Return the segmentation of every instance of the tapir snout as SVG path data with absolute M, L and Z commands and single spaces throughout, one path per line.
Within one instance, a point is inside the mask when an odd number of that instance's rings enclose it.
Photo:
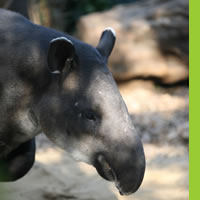
M 145 168 L 145 160 L 143 150 L 141 143 L 132 147 L 125 146 L 124 149 L 120 148 L 124 145 L 123 144 L 121 142 L 120 144 L 116 144 L 116 145 L 112 150 L 112 146 L 109 152 L 100 152 L 95 155 L 94 164 L 98 172 L 104 179 L 115 182 L 115 184 L 119 191 L 121 195 L 128 195 L 134 193 L 138 189 L 142 182 L 144 174 Z
M 97 135 L 94 140 L 94 148 L 93 152 L 95 152 L 93 159 L 93 164 L 96 168 L 99 174 L 104 178 L 111 181 L 114 181 L 116 186 L 121 194 L 127 195 L 133 193 L 138 189 L 142 182 L 145 170 L 145 158 L 142 144 L 140 139 L 137 134 L 125 104 L 121 96 L 114 92 L 117 87 L 114 87 L 114 82 L 111 88 L 107 87 L 107 91 L 105 93 L 104 100 L 99 97 L 99 99 L 102 103 L 104 108 L 104 112 L 102 123 L 99 129 L 99 133 Z M 101 83 L 99 83 L 99 87 L 101 87 Z

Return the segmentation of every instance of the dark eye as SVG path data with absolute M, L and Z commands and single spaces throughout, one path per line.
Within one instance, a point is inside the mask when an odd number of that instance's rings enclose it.
M 84 113 L 84 118 L 91 121 L 95 121 L 96 120 L 96 116 L 93 112 L 89 111 L 88 111 Z

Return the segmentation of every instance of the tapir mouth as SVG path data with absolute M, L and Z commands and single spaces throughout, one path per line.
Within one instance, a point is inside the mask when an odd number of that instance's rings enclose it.
M 98 155 L 95 161 L 95 166 L 99 174 L 105 179 L 109 181 L 114 181 L 116 180 L 116 176 L 114 170 L 113 170 L 108 162 L 103 155 L 99 154 L 101 155 Z
M 119 191 L 120 194 L 123 195 L 129 195 L 133 193 L 138 189 L 140 185 L 142 180 L 137 182 L 138 183 L 130 182 L 130 184 L 124 184 L 123 181 L 120 181 L 115 170 L 112 168 L 111 164 L 109 164 L 108 160 L 104 157 L 105 156 L 100 154 L 96 156 L 94 164 L 95 167 L 100 176 L 109 181 L 115 182 L 115 185 Z

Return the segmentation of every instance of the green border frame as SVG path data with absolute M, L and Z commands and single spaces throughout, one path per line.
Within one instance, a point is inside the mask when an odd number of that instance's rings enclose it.
M 200 171 L 200 143 L 200 135 L 199 131 L 200 121 L 200 96 L 198 95 L 200 88 L 200 49 L 199 51 L 200 45 L 200 28 L 197 26 L 200 26 L 200 1 L 196 0 L 188 0 L 189 2 L 189 45 L 190 57 L 189 64 L 190 68 L 189 75 L 190 79 L 189 80 L 190 90 L 189 94 L 190 104 L 189 114 L 190 130 L 189 151 L 190 155 L 189 159 L 190 165 L 190 169 L 189 173 L 190 181 L 189 187 L 190 193 L 190 200 L 198 200 L 200 196 L 200 192 L 199 183 L 200 176 L 198 172 Z M 0 188 L 0 200 L 1 198 L 1 190 L 4 188 Z
M 199 129 L 200 123 L 199 119 L 200 109 L 199 103 L 200 105 L 199 87 L 200 89 L 200 65 L 199 67 L 200 53 L 199 49 L 200 45 L 200 27 L 199 29 L 200 23 L 200 1 L 196 0 L 189 0 L 189 14 L 190 12 L 189 21 L 189 44 L 190 58 L 189 62 L 190 70 L 189 74 L 190 78 L 189 81 L 190 89 L 189 96 L 190 102 L 189 117 L 190 127 L 189 154 L 189 159 L 190 163 L 189 168 L 190 168 L 189 175 L 189 182 L 190 200 L 196 200 L 200 198 L 199 178 L 200 178 L 199 174 L 200 167 L 199 163 L 200 157 L 200 136 Z

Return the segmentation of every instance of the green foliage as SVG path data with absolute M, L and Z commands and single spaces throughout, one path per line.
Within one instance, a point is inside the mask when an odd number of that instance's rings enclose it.
M 8 172 L 7 172 L 5 164 L 0 160 L 0 179 L 5 179 L 3 178 L 8 177 Z
M 101 11 L 108 9 L 112 7 L 114 1 L 112 0 L 81 0 L 83 1 L 75 0 L 69 0 L 71 1 L 67 1 L 66 11 L 66 30 L 69 32 L 73 32 L 74 30 L 75 25 L 78 20 L 80 16 L 94 12 Z
M 65 30 L 68 32 L 73 32 L 75 28 L 75 26 L 80 16 L 94 12 L 102 11 L 105 10 L 109 9 L 113 6 L 120 3 L 127 3 L 137 1 L 135 0 L 80 0 L 68 0 L 66 6 L 65 13 L 66 11 L 66 26 Z
M 4 179 L 7 175 L 7 171 L 5 170 L 5 166 L 1 161 L 0 159 L 0 179 Z M 1 183 L 0 186 L 0 200 L 5 200 L 9 199 L 7 198 L 9 195 L 10 194 L 6 194 L 4 190 L 5 189 Z

